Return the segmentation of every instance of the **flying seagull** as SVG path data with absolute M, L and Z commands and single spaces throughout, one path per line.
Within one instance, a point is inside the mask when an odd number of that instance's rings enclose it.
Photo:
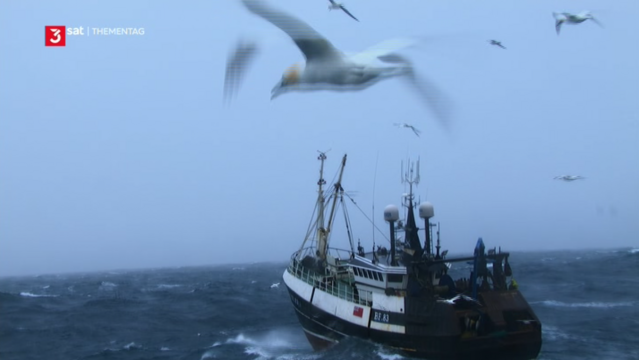
M 421 131 L 417 129 L 413 126 L 409 124 L 405 123 L 394 123 L 395 126 L 407 128 L 411 129 L 415 134 L 416 135 L 419 137 L 419 134 Z
M 481 303 L 471 297 L 461 294 L 459 294 L 450 299 L 443 299 L 437 300 L 437 302 L 446 303 L 453 305 L 457 303 L 456 302 L 461 300 L 464 301 L 477 304 L 477 305 L 481 305 Z
M 598 25 L 603 27 L 601 23 L 593 17 L 591 13 L 587 11 L 584 11 L 578 14 L 573 14 L 565 12 L 561 13 L 557 13 L 553 12 L 553 15 L 555 19 L 555 26 L 557 34 L 559 35 L 561 28 L 562 24 L 566 23 L 574 25 L 579 24 L 585 21 L 590 19 Z
M 333 10 L 340 9 L 346 13 L 348 15 L 355 20 L 359 22 L 359 20 L 354 16 L 345 8 L 343 3 L 337 3 L 333 0 L 329 0 L 330 4 L 329 6 L 329 10 Z
M 251 12 L 263 18 L 282 30 L 293 40 L 307 60 L 304 67 L 297 64 L 288 68 L 271 92 L 271 100 L 287 92 L 307 92 L 324 90 L 333 91 L 356 91 L 363 90 L 382 80 L 397 77 L 406 80 L 424 101 L 445 128 L 449 120 L 449 107 L 447 98 L 433 85 L 417 77 L 410 61 L 394 52 L 415 44 L 417 40 L 407 39 L 391 39 L 378 44 L 362 52 L 351 55 L 346 55 L 306 23 L 287 13 L 270 7 L 260 0 L 242 0 L 243 5 Z M 383 62 L 385 66 L 375 64 L 375 60 Z
M 505 49 L 507 48 L 503 46 L 500 41 L 494 40 L 489 40 L 489 43 L 492 45 L 498 46 L 504 49 Z
M 568 182 L 576 180 L 585 179 L 585 177 L 579 176 L 567 175 L 563 175 L 561 176 L 557 176 L 553 179 L 559 180 L 568 181 Z

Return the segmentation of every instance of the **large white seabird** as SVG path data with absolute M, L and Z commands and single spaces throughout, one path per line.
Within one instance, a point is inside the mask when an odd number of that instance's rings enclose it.
M 349 56 L 338 50 L 326 39 L 306 23 L 289 14 L 271 7 L 259 0 L 241 0 L 248 10 L 273 24 L 289 35 L 304 55 L 306 62 L 304 66 L 296 64 L 287 69 L 272 91 L 271 100 L 287 92 L 303 92 L 323 90 L 336 91 L 357 91 L 365 89 L 382 80 L 397 77 L 405 79 L 420 96 L 442 124 L 446 126 L 449 120 L 449 106 L 444 95 L 432 85 L 416 77 L 411 62 L 394 52 L 403 48 L 416 44 L 417 40 L 407 39 L 394 39 L 385 41 L 362 52 Z M 243 64 L 228 64 L 227 69 L 233 69 L 236 78 L 241 78 L 240 72 L 245 70 Z M 387 64 L 374 64 L 378 60 Z
M 566 23 L 574 25 L 582 23 L 587 20 L 590 20 L 594 22 L 599 26 L 603 27 L 601 23 L 593 17 L 593 15 L 588 11 L 584 11 L 578 14 L 573 14 L 565 12 L 561 13 L 557 13 L 553 12 L 553 16 L 555 19 L 555 26 L 557 34 L 559 35 L 561 28 L 562 24 Z

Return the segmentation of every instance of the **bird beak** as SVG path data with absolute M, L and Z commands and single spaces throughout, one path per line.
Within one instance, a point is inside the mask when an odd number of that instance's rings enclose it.
M 278 82 L 273 88 L 271 92 L 271 100 L 272 100 L 284 93 L 288 91 L 290 89 L 287 87 L 283 87 L 281 82 Z
M 275 98 L 281 94 L 281 83 L 279 83 L 272 89 L 271 94 L 271 100 L 275 99 Z

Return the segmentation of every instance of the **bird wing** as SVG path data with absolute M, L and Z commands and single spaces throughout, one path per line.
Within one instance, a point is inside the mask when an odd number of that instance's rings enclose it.
M 604 27 L 602 23 L 591 15 L 590 20 L 591 20 L 599 26 L 603 28 Z
M 568 13 L 559 13 L 553 12 L 553 16 L 557 21 L 562 20 L 566 20 L 567 18 L 567 16 L 571 15 Z
M 362 64 L 367 64 L 373 62 L 381 57 L 395 52 L 399 50 L 413 45 L 417 43 L 416 39 L 402 38 L 395 38 L 393 39 L 385 40 L 363 51 L 350 56 L 351 61 Z
M 452 119 L 452 102 L 445 93 L 440 90 L 435 84 L 417 75 L 414 70 L 412 63 L 407 59 L 397 54 L 389 54 L 378 58 L 382 61 L 393 63 L 401 63 L 406 65 L 407 75 L 402 77 L 413 89 L 420 96 L 424 103 L 432 112 L 443 127 L 448 130 Z
M 348 15 L 355 20 L 359 22 L 359 20 L 354 16 L 342 5 L 340 5 L 340 8 Z
M 229 101 L 237 92 L 244 76 L 249 65 L 256 56 L 258 49 L 257 45 L 254 41 L 240 40 L 233 51 L 229 55 L 227 62 L 224 87 L 224 100 Z
M 326 39 L 310 26 L 301 20 L 285 12 L 270 7 L 260 0 L 242 0 L 242 2 L 247 9 L 253 13 L 265 19 L 289 35 L 304 55 L 307 62 L 332 60 L 333 61 L 341 61 L 343 57 L 342 53 L 338 50 Z
M 418 137 L 419 137 L 419 135 L 420 131 L 413 126 L 409 126 Z
M 333 0 L 329 0 L 329 1 L 332 5 L 336 5 L 335 1 Z
M 559 36 L 561 28 L 561 27 L 563 23 L 566 20 L 557 20 L 555 25 L 556 31 Z

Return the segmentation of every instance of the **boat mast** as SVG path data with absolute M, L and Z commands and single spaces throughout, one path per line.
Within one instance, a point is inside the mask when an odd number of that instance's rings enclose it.
M 324 152 L 320 152 L 318 158 L 321 162 L 320 171 L 320 176 L 318 182 L 318 197 L 317 201 L 318 211 L 318 216 L 316 224 L 317 231 L 318 245 L 317 254 L 321 259 L 326 258 L 321 256 L 321 252 L 324 247 L 325 240 L 324 229 L 324 193 L 323 186 L 326 182 L 323 177 L 323 173 L 324 163 L 327 157 Z
M 343 190 L 341 184 L 344 168 L 346 163 L 347 155 L 345 154 L 342 160 L 339 176 L 337 181 L 334 185 L 335 190 L 333 196 L 333 202 L 330 215 L 329 214 L 328 224 L 326 228 L 323 227 L 323 219 L 321 225 L 322 225 L 319 229 L 318 257 L 322 260 L 325 260 L 328 246 L 328 238 L 334 218 L 335 209 L 339 193 Z M 322 211 L 323 209 L 323 203 L 322 205 Z

